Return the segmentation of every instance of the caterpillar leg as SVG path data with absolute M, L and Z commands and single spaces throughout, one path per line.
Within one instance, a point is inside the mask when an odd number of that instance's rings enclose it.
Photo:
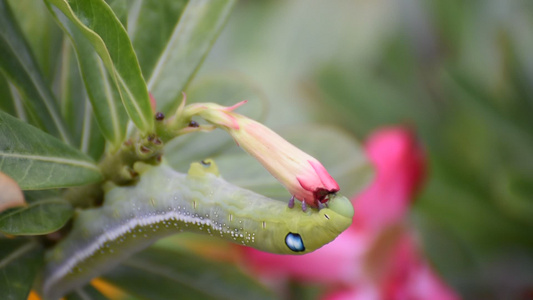
M 307 205 L 305 201 L 305 198 L 303 202 L 302 200 L 302 211 L 306 212 L 307 210 Z
M 295 199 L 294 194 L 289 201 L 288 206 L 288 207 L 292 209 L 293 208 L 295 203 Z
M 326 204 L 319 201 L 317 201 L 317 203 L 319 210 L 320 210 L 326 207 Z

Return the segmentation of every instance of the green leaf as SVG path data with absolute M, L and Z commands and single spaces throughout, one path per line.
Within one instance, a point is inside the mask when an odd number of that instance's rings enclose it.
M 0 288 L 2 299 L 17 300 L 27 299 L 34 280 L 43 261 L 43 250 L 40 245 L 31 240 L 25 239 L 4 239 L 0 238 Z
M 138 40 L 133 36 L 135 44 L 139 49 L 139 56 L 143 58 L 143 71 L 150 76 L 146 76 L 148 88 L 156 100 L 158 110 L 168 114 L 172 112 L 178 105 L 177 101 L 190 80 L 209 51 L 216 38 L 226 22 L 236 0 L 219 0 L 215 1 L 205 0 L 190 0 L 180 18 L 173 18 L 176 22 L 170 35 L 163 48 L 158 52 L 151 51 L 146 47 L 151 47 L 151 44 L 146 44 L 142 39 Z M 139 19 L 137 26 L 138 30 L 145 27 L 143 21 L 150 23 L 148 15 L 145 19 Z M 151 59 L 145 59 L 147 55 L 158 56 L 154 64 Z M 134 22 L 129 19 L 129 23 Z
M 137 127 L 144 132 L 152 130 L 154 125 L 147 88 L 141 73 L 137 59 L 130 41 L 124 28 L 111 9 L 103 0 L 86 1 L 82 0 L 67 1 L 63 0 L 45 0 L 58 8 L 54 11 L 57 16 L 60 11 L 75 25 L 102 59 L 103 63 L 119 90 L 125 108 L 128 114 Z M 69 24 L 61 23 L 67 29 Z M 80 42 L 76 37 L 74 43 Z M 58 16 L 62 23 L 62 18 Z
M 30 204 L 41 200 L 47 198 L 56 198 L 61 196 L 61 193 L 59 189 L 48 189 L 46 190 L 29 190 L 23 191 L 26 202 Z
M 11 115 L 31 124 L 43 130 L 46 130 L 41 122 L 38 118 L 33 110 L 29 107 L 25 108 L 22 100 L 20 95 L 15 86 L 0 73 L 0 91 L 1 95 L 0 108 Z
M 74 136 L 76 146 L 80 144 L 81 129 L 83 121 L 83 116 L 85 107 L 86 95 L 84 86 L 81 78 L 73 48 L 70 43 L 67 37 L 64 37 L 60 54 L 60 61 L 58 65 L 59 71 L 53 86 L 57 87 L 57 95 L 60 105 L 60 110 L 65 122 L 69 127 Z
M 362 148 L 352 136 L 334 127 L 314 125 L 306 125 L 308 126 L 296 127 L 283 131 L 279 134 L 296 146 L 320 161 L 340 186 L 340 192 L 350 197 L 356 195 L 369 183 L 373 173 L 372 168 L 367 160 Z M 288 201 L 290 196 L 287 190 L 252 157 L 235 147 L 230 154 L 224 154 L 214 158 L 221 174 L 226 180 L 236 185 L 249 189 L 266 196 Z M 308 137 L 312 134 L 312 138 Z
M 99 160 L 104 152 L 105 148 L 105 140 L 103 136 L 97 123 L 91 107 L 89 101 L 86 101 L 85 113 L 83 117 L 83 123 L 80 150 L 90 156 L 95 160 Z
M 129 14 L 129 10 L 131 6 L 135 5 L 139 6 L 143 1 L 118 0 L 105 0 L 108 5 L 110 6 L 117 18 L 123 25 L 126 29 L 127 27 L 127 22 Z M 149 1 L 152 2 L 163 2 L 161 1 Z
M 36 126 L 43 130 L 47 130 L 42 126 L 42 123 L 38 119 L 38 118 L 35 114 L 35 112 L 31 110 L 27 107 L 25 109 L 23 102 L 19 93 L 14 85 L 7 80 L 8 90 L 10 96 L 3 98 L 7 101 L 12 101 L 14 109 L 14 116 L 20 119 L 25 122 L 27 122 Z M 29 117 L 28 115 L 29 112 Z
M 25 106 L 29 107 L 36 115 L 46 130 L 53 135 L 59 137 L 66 142 L 70 144 L 70 134 L 61 118 L 56 101 L 48 86 L 44 80 L 27 43 L 13 17 L 12 13 L 5 0 L 0 0 L 0 68 L 4 74 L 16 87 L 21 96 L 24 101 Z
M 59 140 L 26 123 L 19 120 L 5 113 L 0 112 L 0 157 L 0 171 L 5 173 L 16 181 L 22 189 L 42 189 L 75 186 L 99 181 L 102 177 L 99 169 L 89 157 L 77 150 L 63 143 Z
M 82 288 L 77 289 L 73 292 L 66 296 L 66 300 L 108 300 L 108 298 L 103 295 L 97 290 L 93 287 L 89 285 Z
M 50 233 L 58 230 L 72 217 L 73 209 L 69 202 L 61 198 L 49 198 L 36 201 L 25 207 L 10 210 L 0 214 L 0 231 L 6 234 L 15 235 L 41 235 Z
M 75 132 L 80 150 L 85 153 L 98 160 L 103 152 L 105 144 L 105 141 L 98 126 L 97 126 L 91 105 L 79 71 L 78 64 L 74 55 L 74 50 L 67 38 L 65 37 L 62 50 L 60 67 L 61 71 L 55 84 L 58 88 L 60 97 L 61 109 L 62 114 L 71 128 L 75 128 Z M 115 108 L 120 110 L 122 113 L 124 132 L 126 127 L 127 117 L 126 113 L 120 101 L 120 97 L 118 95 L 114 103 L 116 107 L 103 107 L 104 111 L 106 115 Z M 97 77 L 93 82 L 102 81 L 101 77 Z M 105 129 L 106 124 L 102 124 L 99 126 Z
M 266 290 L 256 282 L 239 271 L 235 265 L 207 260 L 191 254 L 152 247 L 134 256 L 109 273 L 103 276 L 104 280 L 108 281 L 133 295 L 153 300 L 162 299 L 174 299 L 178 296 L 183 299 L 274 299 L 273 295 Z
M 112 78 L 107 71 L 102 61 L 88 39 L 84 36 L 82 30 L 55 7 L 49 6 L 51 12 L 62 27 L 68 34 L 74 45 L 76 52 L 84 83 L 98 123 L 103 135 L 109 140 L 116 149 L 125 138 L 128 118 L 121 101 L 121 96 L 119 91 Z
M 30 48 L 41 71 L 47 85 L 50 86 L 53 81 L 58 70 L 57 66 L 61 58 L 58 54 L 61 50 L 63 37 L 63 33 L 48 12 L 43 1 L 27 0 L 7 0 L 12 10 L 14 17 L 17 21 L 24 36 L 27 40 Z
M 160 54 L 164 52 L 171 38 L 174 31 L 178 25 L 183 12 L 189 0 L 160 0 L 158 1 L 142 1 L 136 2 L 130 1 L 129 15 L 127 21 L 123 24 L 127 25 L 127 30 L 138 58 L 144 78 L 148 78 L 153 71 L 157 63 Z M 116 0 L 109 4 L 115 8 L 121 1 Z M 157 28 L 158 34 L 153 34 L 153 30 Z
M 9 84 L 6 79 L 0 71 L 0 110 L 2 110 L 12 115 L 13 116 L 17 116 L 16 108 L 15 107 L 15 103 L 11 93 Z

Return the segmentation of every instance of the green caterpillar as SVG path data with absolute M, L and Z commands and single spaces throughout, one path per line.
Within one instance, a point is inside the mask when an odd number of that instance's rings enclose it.
M 283 254 L 304 254 L 315 250 L 332 241 L 351 224 L 354 211 L 350 201 L 343 196 L 333 195 L 328 203 L 328 209 L 308 209 L 306 213 L 300 209 L 287 207 L 287 203 L 271 199 L 232 185 L 220 178 L 213 162 L 193 163 L 187 175 L 178 173 L 163 163 L 156 167 L 137 165 L 136 170 L 141 174 L 139 182 L 135 186 L 114 187 L 107 191 L 104 205 L 100 208 L 85 210 L 77 214 L 71 233 L 47 254 L 47 264 L 43 285 L 44 299 L 57 299 L 69 291 L 84 284 L 94 277 L 109 270 L 130 255 L 145 248 L 159 238 L 185 231 L 207 234 L 268 252 Z

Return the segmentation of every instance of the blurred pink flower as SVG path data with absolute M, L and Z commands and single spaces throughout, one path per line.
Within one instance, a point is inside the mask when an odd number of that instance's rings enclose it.
M 400 300 L 404 299 L 415 300 L 450 300 L 459 299 L 455 292 L 445 285 L 441 280 L 433 271 L 425 260 L 420 254 L 416 248 L 416 243 L 412 238 L 412 236 L 404 232 L 388 250 L 389 257 L 385 258 L 385 263 L 379 263 L 381 266 L 380 274 L 370 279 L 355 282 L 350 286 L 341 288 L 329 293 L 322 297 L 323 300 L 342 300 L 346 299 L 355 300 L 380 299 L 389 299 Z
M 376 176 L 374 182 L 363 192 L 352 200 L 355 210 L 354 223 L 335 240 L 316 251 L 302 256 L 286 256 L 267 253 L 250 248 L 242 248 L 244 265 L 266 281 L 279 282 L 289 279 L 310 283 L 324 284 L 330 292 L 322 298 L 328 300 L 357 299 L 458 299 L 457 295 L 438 278 L 418 251 L 412 234 L 405 226 L 403 221 L 416 192 L 420 187 L 425 176 L 425 156 L 410 130 L 396 127 L 383 129 L 376 132 L 367 140 L 365 148 L 367 155 L 376 168 Z

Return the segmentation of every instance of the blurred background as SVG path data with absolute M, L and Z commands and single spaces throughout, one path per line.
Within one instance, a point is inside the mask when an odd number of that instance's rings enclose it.
M 533 54 L 533 2 L 524 0 L 386 0 L 322 1 L 295 0 L 291 1 L 240 1 L 198 74 L 237 74 L 255 84 L 270 101 L 266 124 L 277 130 L 310 122 L 340 126 L 361 141 L 380 126 L 403 125 L 413 129 L 428 152 L 429 175 L 410 213 L 410 223 L 419 235 L 425 254 L 445 281 L 465 298 L 533 299 Z
M 334 163 L 353 152 L 349 165 L 355 168 L 364 164 L 359 147 L 350 142 L 352 137 L 362 142 L 374 131 L 385 126 L 404 126 L 412 129 L 426 150 L 428 161 L 427 178 L 409 212 L 409 227 L 414 229 L 423 252 L 441 278 L 465 299 L 533 299 L 533 0 L 319 0 L 263 1 L 239 0 L 226 25 L 187 91 L 190 101 L 202 101 L 202 93 L 227 106 L 244 99 L 252 100 L 240 112 L 265 123 L 291 140 L 300 140 L 299 146 L 312 153 L 313 145 L 326 140 L 335 156 Z M 53 22 L 44 8 L 34 9 L 48 19 L 28 18 L 27 11 L 41 1 L 10 1 L 21 5 L 15 14 L 31 34 L 29 40 L 46 78 L 52 80 L 62 39 L 59 29 L 48 30 Z M 259 167 L 246 164 L 246 170 L 235 169 L 235 161 L 242 162 L 244 154 L 217 158 L 221 172 L 229 181 L 280 199 L 288 199 L 288 193 L 272 194 L 272 190 L 280 190 L 278 183 Z M 214 134 L 196 143 L 186 138 L 168 147 L 180 150 L 168 160 L 179 170 L 186 171 L 191 159 L 204 159 L 229 144 L 230 151 L 239 152 L 228 137 Z M 356 194 L 365 181 L 353 174 L 337 178 L 344 191 Z M 192 261 L 190 268 L 176 267 L 201 273 L 215 266 L 211 263 L 200 266 L 196 258 L 179 259 L 172 254 L 174 264 Z M 195 253 L 209 252 L 207 256 L 224 256 L 224 248 L 193 248 Z M 248 88 L 241 98 L 218 92 L 231 90 L 233 83 L 237 90 Z M 173 247 L 185 238 L 180 235 L 175 240 L 161 241 Z M 257 175 L 262 173 L 257 187 L 249 180 Z M 325 127 L 341 128 L 334 136 Z M 138 283 L 124 278 L 134 286 L 146 280 L 141 276 Z M 292 137 L 286 131 L 300 127 Z M 327 167 L 329 162 L 316 155 Z M 269 101 L 254 101 L 251 96 Z M 129 2 L 108 0 L 116 4 Z M 329 149 L 320 146 L 322 153 Z M 338 137 L 339 143 L 331 142 Z

